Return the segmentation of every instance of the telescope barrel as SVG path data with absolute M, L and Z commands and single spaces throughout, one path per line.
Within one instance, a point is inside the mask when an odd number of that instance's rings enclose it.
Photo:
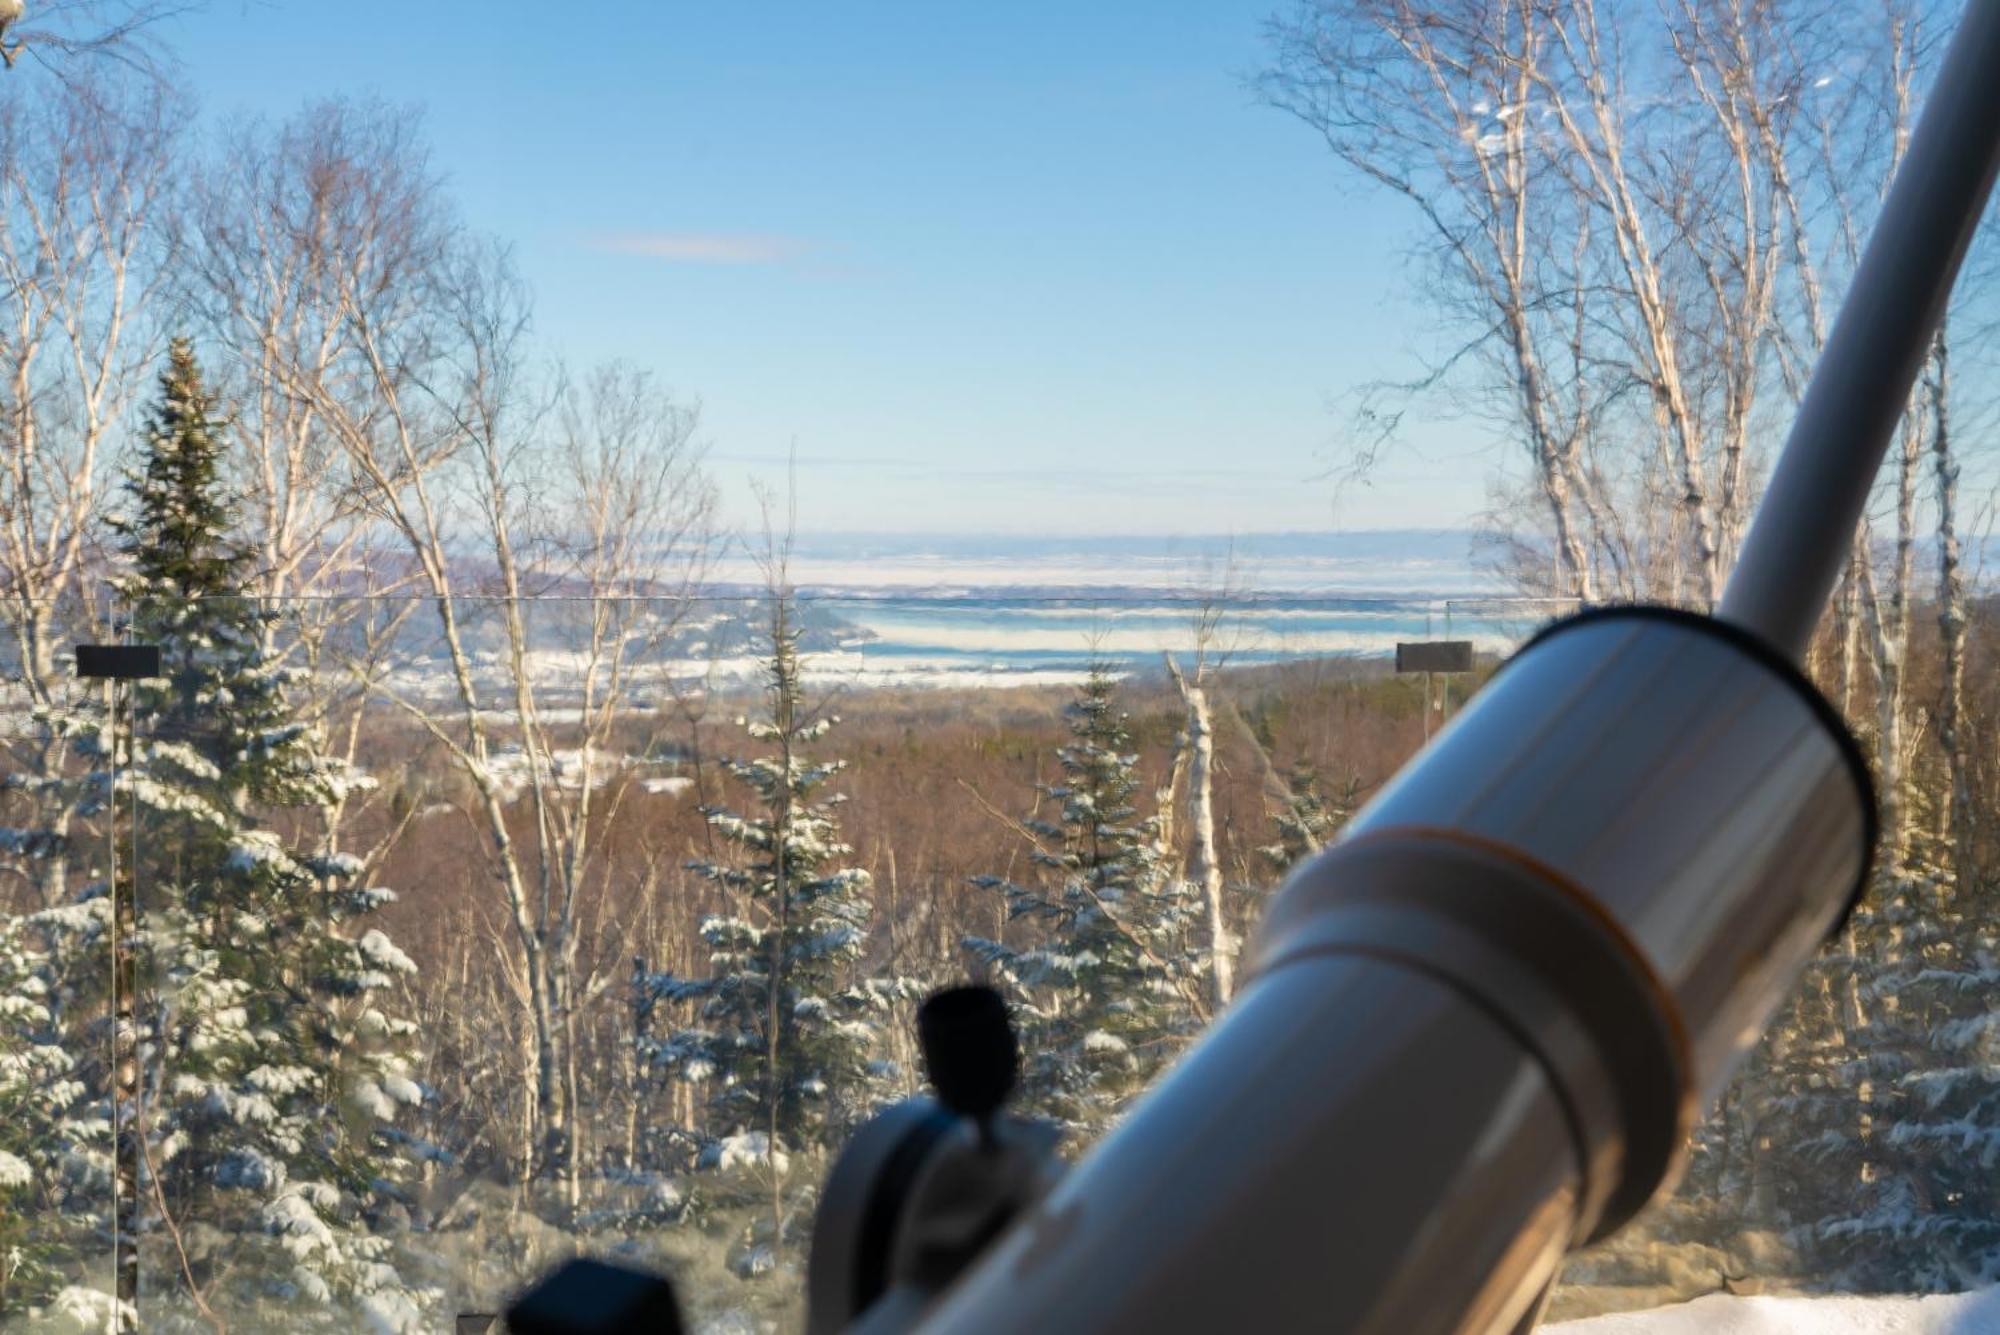
M 1211 1033 L 945 1300 L 924 1328 L 939 1331 L 1323 1330 L 1421 1335 L 1510 1330 L 1531 1312 L 1567 1250 L 1621 1225 L 1673 1180 L 1691 1122 L 1860 890 L 1874 834 L 1868 772 L 1843 727 L 1796 669 L 1749 636 L 1709 619 L 1662 609 L 1612 609 L 1557 625 L 1514 658 L 1428 753 L 1359 815 L 1342 842 L 1298 872 L 1269 910 L 1247 987 Z
M 939 1332 L 1369 1331 L 1400 1335 L 1459 1329 L 1462 1316 L 1481 1313 L 1503 1330 L 1534 1302 L 1573 1236 L 1582 1186 L 1561 1104 L 1533 1054 L 1477 1001 L 1424 970 L 1355 953 L 1303 957 L 1251 984 L 1196 1050 L 938 1305 L 918 1329 Z M 886 1310 L 855 1328 L 882 1335 L 905 1328 Z
M 1726 589 L 1718 616 L 1760 636 L 1796 661 L 1802 658 L 1850 552 L 1874 479 L 1944 311 L 2000 164 L 2000 0 L 1971 0 L 1881 212 Z

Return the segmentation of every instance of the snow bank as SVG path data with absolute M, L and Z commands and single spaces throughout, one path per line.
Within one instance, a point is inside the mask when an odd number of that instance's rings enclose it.
M 1913 1297 L 1786 1297 L 1709 1295 L 1681 1305 L 1640 1312 L 1615 1314 L 1553 1324 L 1540 1328 L 1565 1335 L 1887 1335 L 2000 1335 L 2000 1287 L 1969 1294 Z

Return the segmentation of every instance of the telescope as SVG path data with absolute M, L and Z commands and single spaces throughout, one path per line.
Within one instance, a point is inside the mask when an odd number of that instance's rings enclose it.
M 937 997 L 920 1020 L 937 1097 L 898 1104 L 862 1128 L 834 1166 L 819 1207 L 808 1273 L 810 1335 L 997 1332 L 1322 1331 L 1362 1335 L 1501 1335 L 1533 1328 L 1566 1253 L 1616 1231 L 1676 1181 L 1690 1129 L 1868 883 L 1876 810 L 1867 765 L 1844 724 L 1799 669 L 2000 166 L 2000 0 L 1971 0 L 1901 165 L 1714 617 L 1652 606 L 1592 608 L 1548 628 L 1510 659 L 1455 721 L 1278 893 L 1267 911 L 1242 989 L 1213 1026 L 1100 1143 L 1064 1172 L 1046 1129 L 999 1111 L 1013 1067 L 1003 1007 L 975 989 Z

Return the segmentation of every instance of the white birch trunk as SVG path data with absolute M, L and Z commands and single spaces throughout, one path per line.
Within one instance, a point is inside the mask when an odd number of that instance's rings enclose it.
M 1188 813 L 1191 850 L 1188 871 L 1189 880 L 1200 887 L 1209 929 L 1211 948 L 1211 1000 L 1218 1012 L 1232 997 L 1236 942 L 1228 925 L 1223 892 L 1223 878 L 1216 847 L 1213 794 L 1214 734 L 1210 704 L 1200 668 L 1192 679 L 1181 673 L 1169 655 L 1167 665 L 1185 706 L 1188 766 Z

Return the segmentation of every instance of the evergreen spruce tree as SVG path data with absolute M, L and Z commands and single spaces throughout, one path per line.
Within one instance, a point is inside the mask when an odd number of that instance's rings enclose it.
M 658 974 L 640 983 L 655 999 L 692 1005 L 694 1024 L 655 1038 L 641 1038 L 642 1053 L 658 1070 L 706 1089 L 706 1137 L 699 1164 L 734 1182 L 719 1193 L 749 1200 L 752 1178 L 768 1186 L 774 1231 L 807 1217 L 804 1192 L 786 1202 L 783 1185 L 790 1156 L 834 1148 L 849 1130 L 893 1093 L 902 1073 L 883 1058 L 883 1022 L 913 990 L 903 979 L 859 976 L 872 918 L 870 874 L 844 862 L 854 851 L 840 839 L 836 814 L 843 797 L 823 791 L 845 763 L 807 754 L 839 721 L 808 710 L 801 683 L 796 609 L 784 594 L 773 597 L 765 675 L 766 718 L 738 720 L 767 754 L 724 762 L 750 800 L 742 813 L 715 806 L 704 811 L 711 828 L 740 854 L 729 861 L 695 861 L 689 869 L 724 889 L 735 910 L 703 920 L 699 932 L 709 951 L 710 974 L 697 980 Z M 738 1248 L 731 1264 L 745 1276 L 767 1269 L 774 1253 L 761 1243 Z
M 395 1206 L 412 1143 L 395 1127 L 399 1112 L 423 1100 L 405 1055 L 414 1026 L 388 1009 L 386 991 L 415 966 L 369 918 L 392 894 L 361 885 L 358 859 L 294 842 L 305 816 L 370 783 L 326 751 L 319 730 L 295 713 L 264 609 L 239 595 L 248 559 L 228 538 L 232 516 L 221 473 L 224 437 L 187 340 L 175 340 L 146 431 L 143 464 L 128 477 L 133 513 L 113 521 L 124 563 L 116 584 L 133 639 L 162 646 L 164 679 L 132 685 L 130 762 L 119 773 L 119 795 L 137 824 L 139 926 L 146 1153 L 139 1208 L 165 1214 L 143 1222 L 149 1274 L 171 1282 L 191 1278 L 210 1304 L 303 1326 L 423 1329 L 419 1295 L 395 1269 L 392 1242 L 370 1225 Z
M 1030 1103 L 1086 1140 L 1102 1132 L 1127 1102 L 1183 1045 L 1198 1024 L 1197 1006 L 1205 964 L 1198 949 L 1204 910 L 1192 886 L 1170 873 L 1159 845 L 1157 817 L 1140 817 L 1133 802 L 1138 786 L 1126 717 L 1117 705 L 1115 680 L 1106 666 L 1096 663 L 1066 712 L 1071 740 L 1057 752 L 1064 777 L 1040 790 L 1056 807 L 1056 820 L 1031 819 L 1025 824 L 1040 840 L 1032 860 L 1041 873 L 1024 884 L 997 877 L 976 877 L 974 884 L 1004 894 L 1010 917 L 1040 928 L 1040 940 L 1022 946 L 969 937 L 963 944 L 996 972 L 1014 996 L 1023 1030 L 1023 1093 Z
M 1877 1004 L 1882 979 L 1900 950 L 1902 927 L 1909 917 L 1908 887 L 1900 868 L 1882 867 L 1841 934 L 1812 963 L 1711 1116 L 1695 1129 L 1683 1198 L 1699 1239 L 1723 1245 L 1743 1230 L 1771 1231 L 1790 1243 L 1806 1273 L 1833 1275 L 1849 1272 L 1860 1215 L 1871 1211 L 1880 1166 L 1879 1099 L 1893 1086 L 1898 1040 Z
M 1358 787 L 1351 779 L 1338 796 L 1330 798 L 1322 792 L 1318 772 L 1302 762 L 1294 767 L 1289 780 L 1290 794 L 1274 818 L 1276 840 L 1257 851 L 1280 878 L 1325 846 L 1352 814 L 1356 806 Z
M 105 829 L 87 824 L 106 814 L 111 755 L 102 701 L 84 695 L 32 712 L 38 746 L 62 746 L 89 768 L 75 773 L 36 765 L 0 780 L 0 786 L 28 799 L 15 810 L 53 818 L 53 824 L 0 829 L 0 844 L 18 860 L 12 870 L 54 902 L 21 914 L 0 914 L 0 1326 L 23 1311 L 90 1329 L 110 1328 L 116 1308 L 108 1259 L 115 1171 L 107 1054 L 113 1025 L 106 1004 L 111 961 L 112 895 L 101 877 L 72 889 L 68 858 L 104 840 Z M 135 1318 L 128 1305 L 122 1319 L 129 1325 Z
M 52 1301 L 65 1310 L 93 1310 L 99 1304 L 80 1301 L 88 1263 L 103 1255 L 102 1230 L 108 1222 L 111 1168 L 109 1123 L 102 1100 L 91 1100 L 69 1037 L 60 1027 L 54 1006 L 50 952 L 40 942 L 57 929 L 37 916 L 0 918 L 0 1324 L 23 1312 L 43 1311 Z
M 2000 1000 L 2000 940 L 1996 940 L 1991 896 L 1981 905 L 1958 888 L 1949 858 L 1934 860 L 1917 894 L 1936 909 L 1911 929 L 1914 949 L 1879 985 L 1883 1005 L 1910 1041 L 1898 1044 L 1901 1069 L 1884 1069 L 1884 1108 L 1878 1123 L 1882 1162 L 1876 1174 L 1875 1238 L 1861 1232 L 1864 1281 L 1897 1283 L 1902 1288 L 1957 1290 L 2000 1282 Z M 1891 1270 L 1875 1269 L 1873 1262 L 1900 1252 L 1902 1263 Z
M 1899 1291 L 1952 1290 L 2000 1279 L 2000 1064 L 2000 1008 L 1991 1000 L 2000 976 L 2000 944 L 1991 892 L 1959 887 L 1945 840 L 1934 832 L 1933 789 L 1911 785 L 1910 833 L 1899 861 L 1882 867 L 1846 930 L 1810 968 L 1787 1009 L 1698 1140 L 1689 1184 L 1704 1195 L 1741 1200 L 1741 1225 L 1778 1229 L 1798 1249 L 1805 1270 L 1843 1287 Z
M 1845 1127 L 1831 1128 L 1819 1141 L 1833 1161 L 1830 1188 L 1802 1222 L 1806 1241 L 1823 1267 L 1854 1286 L 1901 1291 L 1952 1291 L 2000 1280 L 2000 1001 L 2000 927 L 1994 919 L 1995 895 L 1957 884 L 1953 858 L 1922 809 L 1930 792 L 1915 790 L 1911 837 L 1901 865 L 1889 870 L 1854 932 L 1854 948 L 1835 955 L 1835 967 L 1852 972 L 1855 1001 L 1845 1062 L 1829 1073 L 1820 1102 L 1832 1095 L 1845 1102 Z

